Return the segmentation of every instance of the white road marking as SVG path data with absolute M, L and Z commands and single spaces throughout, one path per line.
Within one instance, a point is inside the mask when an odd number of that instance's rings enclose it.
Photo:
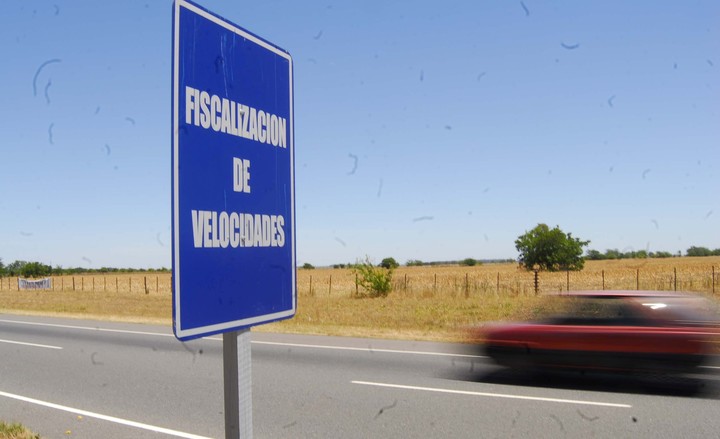
M 632 405 L 624 404 L 610 403 L 590 401 L 563 399 L 517 395 L 468 391 L 448 389 L 424 387 L 402 385 L 360 381 L 352 381 L 353 384 L 381 387 L 442 393 L 489 397 L 502 398 L 517 399 L 535 401 L 587 405 L 623 408 L 632 408 Z
M 33 322 L 13 320 L 8 320 L 0 319 L 0 322 L 6 323 L 25 324 L 23 325 L 37 326 L 50 327 L 66 329 L 72 329 L 94 331 L 100 332 L 121 333 L 139 335 L 147 335 L 167 337 L 174 337 L 173 334 L 150 332 L 132 331 L 128 330 L 110 329 L 96 327 L 92 327 L 68 325 Z
M 252 344 L 271 345 L 288 347 L 309 348 L 336 350 L 357 351 L 383 353 L 438 356 L 465 358 L 489 358 L 485 356 L 461 354 L 420 351 L 381 349 L 337 346 L 274 342 L 260 341 L 251 341 Z M 166 337 L 174 337 L 174 334 L 167 333 L 147 332 L 104 328 L 44 323 L 0 319 L 0 322 L 20 324 L 35 326 L 52 327 L 66 329 L 72 329 L 124 334 L 157 336 Z M 204 337 L 203 340 L 222 341 L 222 338 L 216 337 Z
M 119 424 L 142 429 L 174 436 L 191 439 L 211 439 L 207 437 L 196 435 L 175 430 L 150 425 L 105 415 L 52 403 L 1 391 L 0 396 L 63 411 L 90 418 L 94 418 Z
M 0 339 L 0 343 L 4 343 L 21 345 L 28 346 L 44 348 L 60 350 L 64 349 L 61 347 L 49 345 L 31 343 Z

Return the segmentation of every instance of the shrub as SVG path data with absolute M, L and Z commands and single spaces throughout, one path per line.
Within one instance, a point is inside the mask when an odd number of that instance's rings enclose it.
M 393 269 L 374 266 L 366 256 L 366 261 L 356 263 L 353 267 L 353 271 L 356 275 L 356 285 L 361 287 L 367 292 L 362 294 L 358 293 L 358 297 L 385 297 L 390 293 L 392 286 L 392 275 Z
M 312 264 L 308 263 L 304 263 L 302 266 L 303 269 L 313 269 L 315 268 Z

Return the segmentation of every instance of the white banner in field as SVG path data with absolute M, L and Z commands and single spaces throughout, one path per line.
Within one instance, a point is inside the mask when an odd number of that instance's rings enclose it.
M 43 279 L 34 280 L 26 279 L 18 279 L 18 285 L 19 289 L 52 289 L 52 278 L 45 278 Z

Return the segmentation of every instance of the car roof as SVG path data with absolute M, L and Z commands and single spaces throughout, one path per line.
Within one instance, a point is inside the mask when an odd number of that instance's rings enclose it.
M 550 296 L 590 297 L 595 298 L 621 298 L 626 297 L 630 298 L 645 297 L 693 297 L 693 295 L 684 292 L 668 291 L 644 290 L 580 290 L 576 291 L 572 291 L 560 292 L 548 294 Z

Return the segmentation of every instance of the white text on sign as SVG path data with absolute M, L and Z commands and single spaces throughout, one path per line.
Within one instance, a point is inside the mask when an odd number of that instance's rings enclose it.
M 281 215 L 271 215 L 216 211 L 191 210 L 194 248 L 282 247 L 285 245 L 285 218 Z
M 249 167 L 250 169 L 250 161 L 234 157 L 233 160 L 233 183 L 234 191 L 237 192 L 250 193 L 250 189 L 251 189 L 249 184 L 250 174 Z
M 239 103 L 187 86 L 185 90 L 186 99 L 185 106 L 186 114 L 185 123 L 252 140 L 282 148 L 287 148 L 287 122 L 285 118 Z

